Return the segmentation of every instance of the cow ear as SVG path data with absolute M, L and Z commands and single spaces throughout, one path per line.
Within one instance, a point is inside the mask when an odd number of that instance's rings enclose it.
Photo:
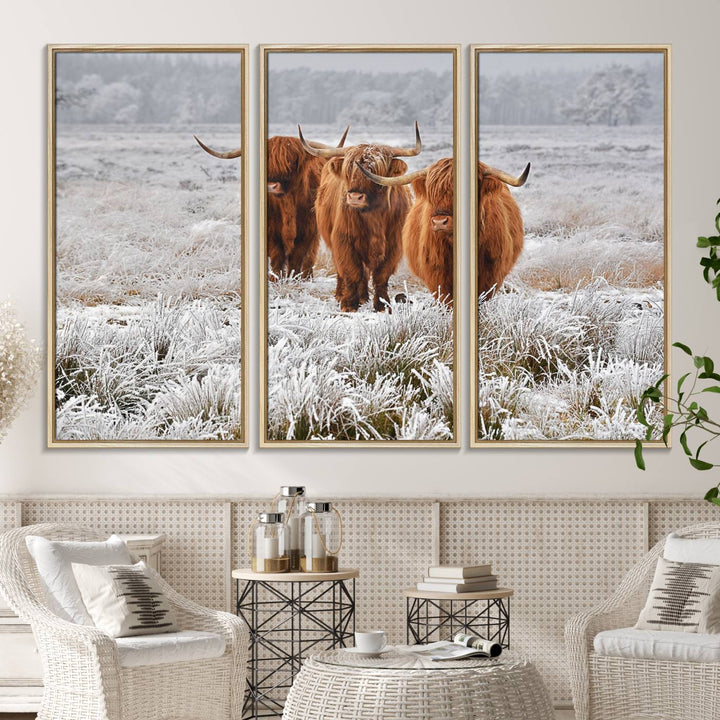
M 335 157 L 328 160 L 327 166 L 331 172 L 335 175 L 339 177 L 341 174 L 341 170 L 343 162 L 343 158 L 339 157 Z
M 392 163 L 391 161 L 389 176 L 399 176 L 405 174 L 407 170 L 407 164 L 403 161 L 393 157 Z
M 412 187 L 416 197 L 422 198 L 426 198 L 426 180 L 425 176 L 421 176 L 416 178 L 412 181 Z

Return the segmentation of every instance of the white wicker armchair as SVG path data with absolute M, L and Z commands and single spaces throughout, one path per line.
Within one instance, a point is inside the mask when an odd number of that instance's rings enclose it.
M 658 558 L 663 554 L 664 540 L 656 545 L 625 577 L 614 595 L 596 607 L 570 619 L 565 629 L 572 692 L 577 720 L 623 720 L 631 718 L 651 718 L 671 720 L 717 720 L 720 716 L 720 663 L 664 661 L 601 656 L 594 653 L 593 640 L 598 632 L 634 625 L 647 598 Z M 720 538 L 720 522 L 689 527 L 676 531 L 679 536 L 691 538 Z
M 180 629 L 218 633 L 226 638 L 226 651 L 222 656 L 214 659 L 125 668 L 120 666 L 117 646 L 114 640 L 94 627 L 77 625 L 59 618 L 47 607 L 35 564 L 26 548 L 26 535 L 39 535 L 52 540 L 96 541 L 107 539 L 102 533 L 73 527 L 45 524 L 15 529 L 0 536 L 0 589 L 13 610 L 32 627 L 43 665 L 44 691 L 39 720 L 240 720 L 242 712 L 249 640 L 248 630 L 242 620 L 232 614 L 209 610 L 182 597 L 157 576 L 165 594 L 176 612 Z

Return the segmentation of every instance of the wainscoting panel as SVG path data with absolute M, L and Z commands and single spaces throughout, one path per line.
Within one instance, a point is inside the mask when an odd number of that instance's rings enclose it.
M 18 522 L 17 511 L 18 503 L 11 501 L 0 501 L 0 532 L 11 529 L 17 526 Z
M 720 522 L 720 508 L 701 499 L 699 500 L 662 500 L 651 502 L 649 512 L 649 536 L 651 547 L 672 531 L 688 526 L 709 522 Z
M 720 510 L 702 501 L 680 500 L 635 501 L 584 500 L 482 499 L 439 501 L 430 499 L 394 500 L 345 499 L 337 503 L 345 522 L 345 542 L 340 565 L 359 568 L 361 575 L 357 585 L 357 627 L 386 629 L 392 643 L 405 643 L 405 604 L 401 591 L 419 581 L 438 552 L 441 563 L 492 562 L 502 584 L 516 590 L 511 603 L 511 645 L 535 660 L 558 704 L 570 703 L 563 635 L 566 618 L 601 601 L 613 591 L 624 574 L 653 544 L 672 529 L 720 518 Z M 134 498 L 118 500 L 107 498 L 5 498 L 0 498 L 0 531 L 21 523 L 60 522 L 98 528 L 107 533 L 166 533 L 167 541 L 163 551 L 163 574 L 181 593 L 209 607 L 228 610 L 234 606 L 235 588 L 230 578 L 230 569 L 249 566 L 248 527 L 267 502 L 237 498 Z
M 34 500 L 23 503 L 23 525 L 46 522 L 74 524 L 80 526 L 98 528 L 109 534 L 114 532 L 128 534 L 162 532 L 168 536 L 163 548 L 161 573 L 176 590 L 190 598 L 210 608 L 227 610 L 225 570 L 226 536 L 224 502 L 210 499 L 201 501 L 183 500 L 131 500 L 127 501 L 107 500 Z
M 570 702 L 564 646 L 564 625 L 568 617 L 598 603 L 610 594 L 627 571 L 642 555 L 644 541 L 643 503 L 564 501 L 472 501 L 441 504 L 441 560 L 443 564 L 467 564 L 491 562 L 502 586 L 513 588 L 516 594 L 511 601 L 511 647 L 534 659 L 547 684 L 556 703 Z

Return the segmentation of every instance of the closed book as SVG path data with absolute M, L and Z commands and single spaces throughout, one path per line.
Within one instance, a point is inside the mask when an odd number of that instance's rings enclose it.
M 492 590 L 497 588 L 497 580 L 491 580 L 491 581 L 479 583 L 462 583 L 458 584 L 427 582 L 417 582 L 417 590 L 421 591 L 432 592 L 460 593 L 477 592 Z
M 473 584 L 497 581 L 497 576 L 493 575 L 485 575 L 481 576 L 463 579 L 453 578 L 443 578 L 427 576 L 424 577 L 422 582 L 427 583 L 437 583 L 459 585 Z
M 456 578 L 460 581 L 467 578 L 477 577 L 491 574 L 491 564 L 483 564 L 485 565 L 467 566 L 433 566 L 428 569 L 427 575 L 434 578 Z

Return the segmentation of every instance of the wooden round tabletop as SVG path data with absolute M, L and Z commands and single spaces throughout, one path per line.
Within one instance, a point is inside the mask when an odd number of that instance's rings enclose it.
M 438 600 L 484 600 L 511 598 L 514 594 L 514 590 L 507 588 L 498 588 L 493 590 L 473 592 L 466 592 L 460 593 L 452 592 L 422 591 L 412 588 L 403 591 L 404 596 L 408 598 Z
M 354 579 L 359 577 L 359 569 L 341 569 L 336 572 L 329 572 L 325 573 L 317 572 L 288 572 L 282 573 L 278 572 L 274 573 L 270 572 L 256 572 L 249 568 L 237 569 L 232 571 L 232 577 L 236 579 L 250 581 L 279 582 L 307 582 L 336 581 L 341 580 Z

